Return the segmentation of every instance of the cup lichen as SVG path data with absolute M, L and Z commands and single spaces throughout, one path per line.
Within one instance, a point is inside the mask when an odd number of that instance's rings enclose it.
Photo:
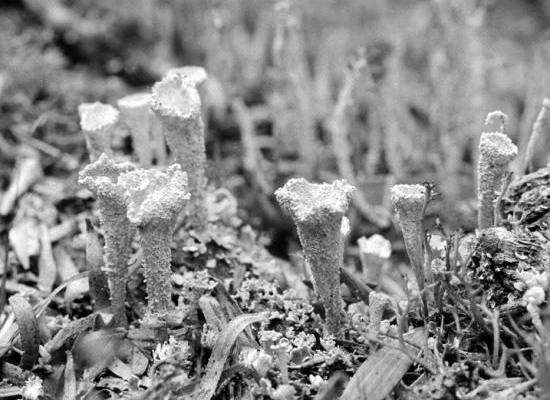
M 171 297 L 171 250 L 170 246 L 177 216 L 181 212 L 190 196 L 187 190 L 187 175 L 177 163 L 162 171 L 151 169 L 138 169 L 126 173 L 120 176 L 118 182 L 124 189 L 128 220 L 138 228 L 144 259 L 144 274 L 146 281 L 148 300 L 148 310 L 151 315 L 167 315 L 173 308 Z
M 103 228 L 105 241 L 104 250 L 104 263 L 108 273 L 111 289 L 111 309 L 118 324 L 126 324 L 125 306 L 126 294 L 126 277 L 128 270 L 127 264 L 130 257 L 132 241 L 135 233 L 135 229 L 127 218 L 127 209 L 124 194 L 124 190 L 117 182 L 120 175 L 136 169 L 134 165 L 128 162 L 116 163 L 103 152 L 98 159 L 84 168 L 79 174 L 79 183 L 92 192 L 97 198 L 100 214 L 100 221 Z
M 299 238 L 302 245 L 306 260 L 312 271 L 314 286 L 324 305 L 326 323 L 328 332 L 336 336 L 339 334 L 341 323 L 341 303 L 340 270 L 343 265 L 342 221 L 351 199 L 351 195 L 355 188 L 343 180 L 338 180 L 330 184 L 315 184 L 300 178 L 290 180 L 275 192 L 277 200 L 291 215 L 297 227 Z

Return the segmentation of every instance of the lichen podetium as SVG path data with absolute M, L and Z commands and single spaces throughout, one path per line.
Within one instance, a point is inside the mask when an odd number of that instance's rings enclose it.
M 276 198 L 283 208 L 289 211 L 297 227 L 299 238 L 302 245 L 306 260 L 310 267 L 312 272 L 315 289 L 322 301 L 325 309 L 326 326 L 329 333 L 338 336 L 340 331 L 341 323 L 341 308 L 340 269 L 343 264 L 342 220 L 351 200 L 351 195 L 355 188 L 343 180 L 338 180 L 330 184 L 315 184 L 300 178 L 290 180 L 281 188 L 275 192 Z

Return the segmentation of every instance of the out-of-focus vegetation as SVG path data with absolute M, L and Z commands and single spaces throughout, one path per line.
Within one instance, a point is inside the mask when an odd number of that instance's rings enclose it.
M 305 398 L 329 399 L 350 376 L 349 394 L 364 382 L 380 382 L 367 361 L 398 365 L 379 384 L 401 398 L 483 398 L 491 388 L 513 396 L 531 391 L 550 363 L 543 360 L 549 316 L 542 315 L 547 265 L 547 168 L 511 183 L 508 197 L 499 197 L 492 186 L 487 207 L 490 227 L 478 236 L 462 234 L 476 229 L 476 169 L 481 131 L 508 135 L 521 151 L 511 168 L 519 176 L 546 166 L 550 152 L 544 112 L 532 128 L 550 90 L 550 2 L 543 0 L 207 0 L 9 0 L 0 6 L 0 47 L 0 185 L 4 194 L 24 167 L 35 173 L 24 189 L 36 186 L 17 206 L 12 238 L 8 221 L 0 220 L 5 293 L 29 292 L 31 301 L 14 296 L 1 329 L 11 342 L 0 350 L 12 362 L 19 357 L 7 328 L 22 329 L 21 314 L 49 323 L 36 332 L 35 353 L 21 355 L 21 366 L 48 377 L 43 386 L 48 393 L 104 390 L 155 396 L 182 396 L 208 388 L 208 398 L 243 398 L 251 385 L 266 398 L 293 399 L 296 391 Z M 172 307 L 177 290 L 186 321 L 170 334 L 139 325 L 146 298 L 138 270 L 144 250 L 132 251 L 125 297 L 118 303 L 132 326 L 116 330 L 98 310 L 101 297 L 108 304 L 108 295 L 93 292 L 94 274 L 103 275 L 100 240 L 89 222 L 91 200 L 76 187 L 76 172 L 87 157 L 76 108 L 83 102 L 102 101 L 113 105 L 124 95 L 147 91 L 172 68 L 184 65 L 203 65 L 209 78 L 198 86 L 202 100 L 209 182 L 214 187 L 226 187 L 237 197 L 239 207 L 229 192 L 208 191 L 212 208 L 204 211 L 226 220 L 201 232 L 177 228 L 170 250 L 171 232 L 162 242 L 165 258 L 162 299 Z M 350 195 L 351 234 L 348 239 L 335 224 L 329 245 L 320 249 L 319 264 L 329 269 L 339 265 L 345 242 L 380 232 L 391 240 L 395 256 L 389 261 L 391 250 L 378 257 L 380 282 L 365 282 L 351 265 L 368 258 L 356 245 L 346 247 L 346 265 L 331 271 L 331 282 L 345 282 L 341 295 L 345 315 L 332 315 L 336 333 L 343 317 L 344 337 L 321 337 L 323 306 L 311 300 L 311 281 L 302 282 L 303 262 L 294 256 L 299 244 L 290 219 L 281 212 L 272 194 L 290 178 L 299 176 L 315 182 L 343 178 L 358 189 Z M 405 261 L 405 250 L 394 226 L 389 189 L 395 183 L 422 183 L 415 186 L 418 217 L 413 218 L 417 283 Z M 62 297 L 41 298 L 77 272 L 89 270 L 90 300 L 85 289 L 71 286 Z M 120 123 L 114 129 L 114 152 L 131 159 L 135 144 Z M 2 368 L 14 390 L 31 390 L 35 374 Z M 234 343 L 251 348 L 227 369 L 222 369 Z M 263 325 L 255 337 L 248 326 L 261 320 Z M 227 351 L 216 347 L 225 334 L 229 339 Z M 264 245 L 290 263 L 275 259 L 265 251 Z M 429 271 L 424 293 L 422 266 Z M 421 358 L 413 355 L 420 347 L 427 349 Z M 412 389 L 395 386 L 402 378 Z M 276 315 L 263 322 L 265 309 Z M 488 111 L 503 110 L 486 121 Z M 267 238 L 252 231 L 247 223 L 259 229 Z M 87 348 L 106 348 L 94 355 Z M 493 218 L 504 226 L 491 227 Z M 314 251 L 321 240 L 311 240 Z
M 319 179 L 343 175 L 364 189 L 354 200 L 355 209 L 373 224 L 361 224 L 360 234 L 388 226 L 387 205 L 385 191 L 391 181 L 435 181 L 443 195 L 443 217 L 455 226 L 470 226 L 473 189 L 472 167 L 476 158 L 475 146 L 487 112 L 499 108 L 509 116 L 509 136 L 524 146 L 548 84 L 548 42 L 545 32 L 549 22 L 546 1 L 348 1 L 343 4 L 330 0 L 300 1 L 96 1 L 23 0 L 10 2 L 2 10 L 3 36 L 11 39 L 2 43 L 3 111 L 15 109 L 22 120 L 21 132 L 9 132 L 18 128 L 3 114 L 3 137 L 9 144 L 32 131 L 35 137 L 54 143 L 52 136 L 76 132 L 72 110 L 80 100 L 110 100 L 109 95 L 130 91 L 129 86 L 152 83 L 171 67 L 186 64 L 203 65 L 211 76 L 203 92 L 208 108 L 208 152 L 213 156 L 212 173 L 238 191 L 254 217 L 260 217 L 266 227 L 277 227 L 280 214 L 273 209 L 270 194 L 289 176 L 297 174 Z M 48 114 L 61 107 L 67 108 L 55 118 Z M 247 196 L 251 186 L 264 195 Z M 544 163 L 546 154 L 539 154 L 538 163 Z

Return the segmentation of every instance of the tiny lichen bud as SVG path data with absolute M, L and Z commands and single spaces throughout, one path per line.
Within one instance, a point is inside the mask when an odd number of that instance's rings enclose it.
M 393 186 L 391 190 L 391 200 L 392 206 L 397 215 L 399 223 L 404 239 L 406 250 L 413 267 L 419 288 L 422 289 L 424 285 L 425 274 L 423 270 L 424 266 L 422 220 L 426 194 L 424 185 L 410 185 L 402 184 Z
M 144 272 L 147 288 L 149 313 L 154 314 L 166 314 L 172 310 L 171 291 L 171 251 L 170 246 L 177 216 L 183 209 L 189 197 L 187 190 L 187 174 L 181 170 L 179 165 L 175 164 L 167 168 L 165 172 L 152 169 L 146 170 L 142 169 L 134 170 L 120 176 L 118 182 L 125 190 L 124 194 L 127 206 L 127 218 L 139 228 L 144 257 Z
M 130 223 L 126 216 L 127 212 L 123 189 L 117 182 L 120 175 L 134 169 L 133 164 L 127 162 L 115 163 L 104 152 L 97 160 L 83 169 L 79 174 L 79 184 L 83 185 L 97 197 L 100 214 L 100 221 L 104 231 L 105 242 L 104 251 L 105 266 L 108 271 L 111 290 L 111 308 L 117 323 L 124 325 L 126 321 L 125 310 L 127 265 L 131 252 L 131 244 L 136 230 Z
M 119 111 L 115 108 L 109 105 L 98 102 L 94 103 L 84 103 L 78 106 L 78 111 L 80 118 L 80 126 L 85 136 L 86 142 L 90 157 L 92 161 L 99 157 L 103 153 L 111 153 L 111 143 L 114 129 L 119 119 Z
M 362 265 L 364 277 L 367 283 L 375 285 L 378 285 L 381 273 L 384 265 L 391 255 L 391 242 L 386 239 L 382 236 L 378 234 L 374 234 L 368 238 L 362 237 L 357 240 L 359 248 L 361 264 Z
M 208 74 L 204 68 L 200 66 L 184 66 L 170 69 L 167 74 L 169 78 L 177 75 L 181 76 L 188 81 L 197 87 L 200 87 L 208 78 Z
M 174 154 L 177 161 L 188 176 L 189 182 L 189 192 L 191 196 L 188 212 L 192 225 L 198 228 L 203 228 L 207 220 L 207 214 L 204 199 L 206 158 L 204 140 L 204 127 L 201 115 L 201 99 L 196 87 L 178 74 L 172 74 L 154 85 L 152 89 L 151 107 L 160 120 L 168 145 Z
M 517 147 L 513 144 L 509 137 L 502 133 L 482 133 L 479 146 L 478 183 L 478 199 L 479 203 L 478 222 L 479 229 L 485 229 L 494 226 L 494 217 L 495 201 L 497 197 L 497 193 L 501 188 L 503 179 L 507 171 L 508 165 L 516 156 L 518 151 Z
M 342 220 L 348 207 L 354 187 L 343 180 L 338 180 L 330 184 L 313 184 L 304 179 L 290 179 L 282 188 L 276 190 L 275 195 L 280 205 L 290 213 L 297 227 L 299 238 L 303 248 L 306 260 L 312 271 L 314 284 L 316 291 L 323 301 L 328 332 L 335 335 L 339 333 L 341 321 L 341 314 L 340 268 L 343 264 Z
M 389 296 L 383 293 L 373 291 L 369 293 L 369 318 L 368 329 L 371 335 L 377 336 L 379 332 L 380 326 L 384 312 L 391 305 L 391 301 Z
M 151 166 L 154 157 L 151 136 L 150 93 L 137 93 L 126 96 L 118 100 L 117 104 L 120 111 L 120 122 L 127 126 L 131 135 L 133 147 L 141 166 L 146 167 Z

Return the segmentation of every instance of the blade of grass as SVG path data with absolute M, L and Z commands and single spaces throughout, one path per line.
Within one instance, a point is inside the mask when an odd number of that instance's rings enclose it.
M 245 314 L 237 317 L 228 324 L 220 334 L 215 344 L 206 369 L 207 373 L 202 380 L 198 391 L 194 397 L 195 400 L 210 400 L 214 394 L 224 366 L 234 344 L 236 340 L 243 330 L 251 324 L 268 319 L 268 314 L 264 312 L 253 314 Z
M 362 364 L 350 381 L 345 390 L 340 400 L 381 400 L 387 397 L 399 382 L 410 367 L 413 362 L 409 356 L 404 352 L 391 347 L 382 347 L 368 357 L 366 361 Z M 423 345 L 425 334 L 424 329 L 416 329 L 405 335 L 405 339 L 419 346 Z M 412 346 L 407 345 L 407 352 L 412 352 L 415 350 Z

